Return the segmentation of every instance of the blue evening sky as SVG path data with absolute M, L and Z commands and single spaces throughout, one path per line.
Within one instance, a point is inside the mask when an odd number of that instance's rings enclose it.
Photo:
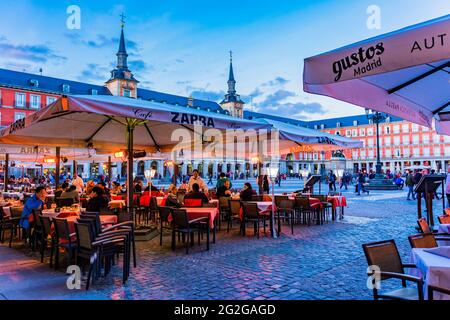
M 0 10 L 3 14 L 0 23 L 0 67 L 35 73 L 42 67 L 44 75 L 101 84 L 107 80 L 114 65 L 120 30 L 120 14 L 124 11 L 126 18 L 125 34 L 128 41 L 129 64 L 141 86 L 154 90 L 212 100 L 220 100 L 226 89 L 229 50 L 234 51 L 234 65 L 238 91 L 254 110 L 303 119 L 318 119 L 362 113 L 361 108 L 327 98 L 303 93 L 302 86 L 303 59 L 324 52 L 374 36 L 450 13 L 450 0 L 315 0 L 280 0 L 274 1 L 238 0 L 159 0 L 85 1 L 16 0 L 0 2 Z M 66 10 L 69 5 L 78 5 L 81 10 L 81 30 L 71 30 L 66 27 L 67 15 Z M 367 29 L 366 22 L 369 16 L 366 12 L 369 5 L 377 5 L 381 10 L 381 30 Z

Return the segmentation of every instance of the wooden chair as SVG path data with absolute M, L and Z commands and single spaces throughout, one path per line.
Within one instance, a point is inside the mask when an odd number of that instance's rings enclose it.
M 438 247 L 437 241 L 436 240 L 433 234 L 429 233 L 427 233 L 423 234 L 413 235 L 408 237 L 411 247 L 412 248 L 433 248 Z
M 257 237 L 259 240 L 259 236 L 260 222 L 261 220 L 263 222 L 264 232 L 266 235 L 266 222 L 270 216 L 266 215 L 261 215 L 258 208 L 257 203 L 253 202 L 242 202 L 243 216 L 243 234 L 245 237 L 246 233 L 246 223 L 251 221 L 254 225 L 254 234 L 258 236 Z
M 291 226 L 291 233 L 293 236 L 294 232 L 294 224 L 297 220 L 298 222 L 297 210 L 295 210 L 295 200 L 294 200 L 284 199 L 286 200 L 281 200 L 281 201 L 277 207 L 278 223 L 278 232 L 279 236 L 281 233 L 281 219 L 289 221 L 289 222 Z
M 275 198 L 275 204 L 278 209 L 279 205 L 280 207 L 281 201 L 285 200 L 289 200 L 289 196 L 285 195 L 276 195 Z
M 422 233 L 433 233 L 434 235 L 435 236 L 448 237 L 449 239 L 438 239 L 441 240 L 450 240 L 450 236 L 449 234 L 443 233 L 438 233 L 437 230 L 433 230 L 430 228 L 428 223 L 426 219 L 424 218 L 420 218 L 422 219 L 417 220 L 419 228 Z
M 314 195 L 315 198 L 319 199 L 322 204 L 322 209 L 320 213 L 321 215 L 321 220 L 324 221 L 328 221 L 328 218 L 332 212 L 333 208 L 332 204 L 329 202 L 328 201 L 328 196 L 326 195 Z
M 252 195 L 252 201 L 258 202 L 262 202 L 263 200 L 263 195 Z
M 172 232 L 173 230 L 172 222 L 168 220 L 170 215 L 171 215 L 172 209 L 173 208 L 160 206 L 159 209 L 160 229 L 160 246 L 162 246 L 163 232 L 164 229 L 169 230 Z M 174 243 L 171 244 L 172 248 L 174 247 Z
M 76 248 L 76 233 L 70 233 L 69 225 L 66 219 L 53 218 L 54 227 L 55 231 L 55 247 L 56 251 L 55 258 L 55 270 L 57 270 L 59 266 L 59 252 L 62 247 L 67 255 L 67 265 L 71 265 Z
M 302 223 L 309 226 L 311 225 L 311 221 L 314 219 L 317 214 L 317 210 L 311 207 L 309 201 L 310 200 L 306 197 L 296 197 L 295 200 L 295 208 L 297 211 L 301 220 L 304 222 Z
M 450 289 L 448 288 L 444 288 L 430 285 L 429 284 L 427 289 L 428 291 L 428 300 L 434 300 L 434 294 L 435 292 L 440 293 L 445 295 L 450 296 Z
M 407 300 L 423 300 L 423 280 L 420 278 L 405 274 L 404 268 L 416 268 L 416 266 L 411 264 L 403 264 L 400 257 L 397 247 L 394 240 L 388 240 L 362 245 L 369 266 L 377 266 L 379 270 L 380 281 L 394 278 L 402 280 L 402 286 L 400 289 L 380 294 L 376 284 L 373 285 L 373 295 L 375 300 L 384 299 Z M 416 289 L 407 287 L 407 280 L 418 284 Z M 377 276 L 376 272 L 368 272 L 368 276 Z
M 55 202 L 57 205 L 57 207 L 69 207 L 73 205 L 75 201 L 74 200 L 73 198 L 66 198 L 58 197 L 60 198 L 55 198 Z
M 38 240 L 40 244 L 42 244 L 43 238 L 43 227 L 39 218 L 39 217 L 42 213 L 42 211 L 37 209 L 33 209 L 32 211 L 33 221 L 30 227 L 32 230 L 30 239 L 30 243 L 33 251 L 35 251 L 38 242 Z
M 228 225 L 227 226 L 227 232 L 228 234 L 231 228 L 232 230 L 232 226 L 233 220 L 238 220 L 240 224 L 240 233 L 242 233 L 243 229 L 242 227 L 241 212 L 242 205 L 240 200 L 233 200 L 230 198 L 228 198 L 230 211 L 227 218 Z
M 40 251 L 41 257 L 41 263 L 43 263 L 45 250 L 47 249 L 48 243 L 50 240 L 50 267 L 53 267 L 53 256 L 55 245 L 55 241 L 54 237 L 52 233 L 52 221 L 49 217 L 45 217 L 39 214 L 38 219 L 39 219 L 42 226 L 42 231 L 43 235 L 42 238 Z
M 14 224 L 10 217 L 6 217 L 6 216 L 4 212 L 3 207 L 0 207 L 0 242 L 2 243 L 4 242 L 4 238 L 5 230 L 10 230 L 9 248 L 10 246 L 11 248 L 14 232 Z
M 206 219 L 202 218 L 191 220 L 188 219 L 188 215 L 186 210 L 180 209 L 173 209 L 172 214 L 173 220 L 173 224 L 174 232 L 185 235 L 187 238 L 185 242 L 186 246 L 186 254 L 190 253 L 189 252 L 189 246 L 194 244 L 194 233 L 197 232 L 198 234 L 198 242 L 200 246 L 200 239 L 203 229 L 199 223 Z M 174 235 L 172 239 L 174 240 Z
M 218 230 L 220 231 L 221 229 L 221 221 L 223 220 L 227 221 L 227 216 L 228 218 L 231 213 L 230 212 L 230 204 L 229 202 L 230 198 L 228 197 L 220 197 L 219 200 L 219 211 L 220 213 Z

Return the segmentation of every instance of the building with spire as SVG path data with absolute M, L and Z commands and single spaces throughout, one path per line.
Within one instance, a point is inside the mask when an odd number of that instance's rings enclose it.
M 231 115 L 235 117 L 243 118 L 243 112 L 245 103 L 241 100 L 240 95 L 237 94 L 236 87 L 236 81 L 234 76 L 233 63 L 233 58 L 231 50 L 230 52 L 230 62 L 228 82 L 228 91 L 224 99 L 220 104 L 221 108 L 225 110 Z
M 128 55 L 126 49 L 125 39 L 124 32 L 124 22 L 122 16 L 122 24 L 120 40 L 119 45 L 119 49 L 116 55 L 117 57 L 117 65 L 115 69 L 111 71 L 111 77 L 105 84 L 107 88 L 108 88 L 112 95 L 133 98 L 137 98 L 137 85 L 139 81 L 135 79 L 131 71 L 129 70 L 127 61 Z

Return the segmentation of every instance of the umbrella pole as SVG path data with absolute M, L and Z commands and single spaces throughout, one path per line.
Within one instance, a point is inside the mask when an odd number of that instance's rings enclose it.
M 133 143 L 134 127 L 129 122 L 127 125 L 127 199 L 128 213 L 131 221 L 134 221 L 133 202 L 134 189 L 133 182 Z
M 112 165 L 111 160 L 111 156 L 108 156 L 108 187 L 111 188 L 111 184 L 112 174 L 111 169 Z
M 8 190 L 8 186 L 9 168 L 9 154 L 5 154 L 5 159 L 4 176 L 4 191 L 7 192 Z
M 56 165 L 55 172 L 55 189 L 58 189 L 60 182 L 60 147 L 56 147 L 56 158 L 55 167 Z

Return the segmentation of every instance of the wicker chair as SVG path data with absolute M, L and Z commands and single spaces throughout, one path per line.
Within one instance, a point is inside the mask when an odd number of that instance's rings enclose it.
M 416 268 L 416 265 L 406 264 L 402 263 L 397 247 L 394 240 L 389 240 L 367 244 L 363 244 L 363 249 L 369 266 L 377 266 L 379 269 L 380 282 L 392 278 L 402 280 L 402 288 L 393 291 L 380 294 L 376 283 L 373 288 L 373 295 L 375 300 L 383 299 L 406 300 L 423 300 L 423 280 L 420 278 L 405 274 L 404 269 L 407 268 Z M 407 287 L 407 280 L 418 284 L 416 289 Z M 372 276 L 377 275 L 375 271 L 371 272 L 368 272 L 368 276 Z
M 427 234 L 423 234 L 413 235 L 408 237 L 410 244 L 412 248 L 433 248 L 438 247 L 438 246 L 437 242 L 433 234 L 429 233 L 425 233 Z

